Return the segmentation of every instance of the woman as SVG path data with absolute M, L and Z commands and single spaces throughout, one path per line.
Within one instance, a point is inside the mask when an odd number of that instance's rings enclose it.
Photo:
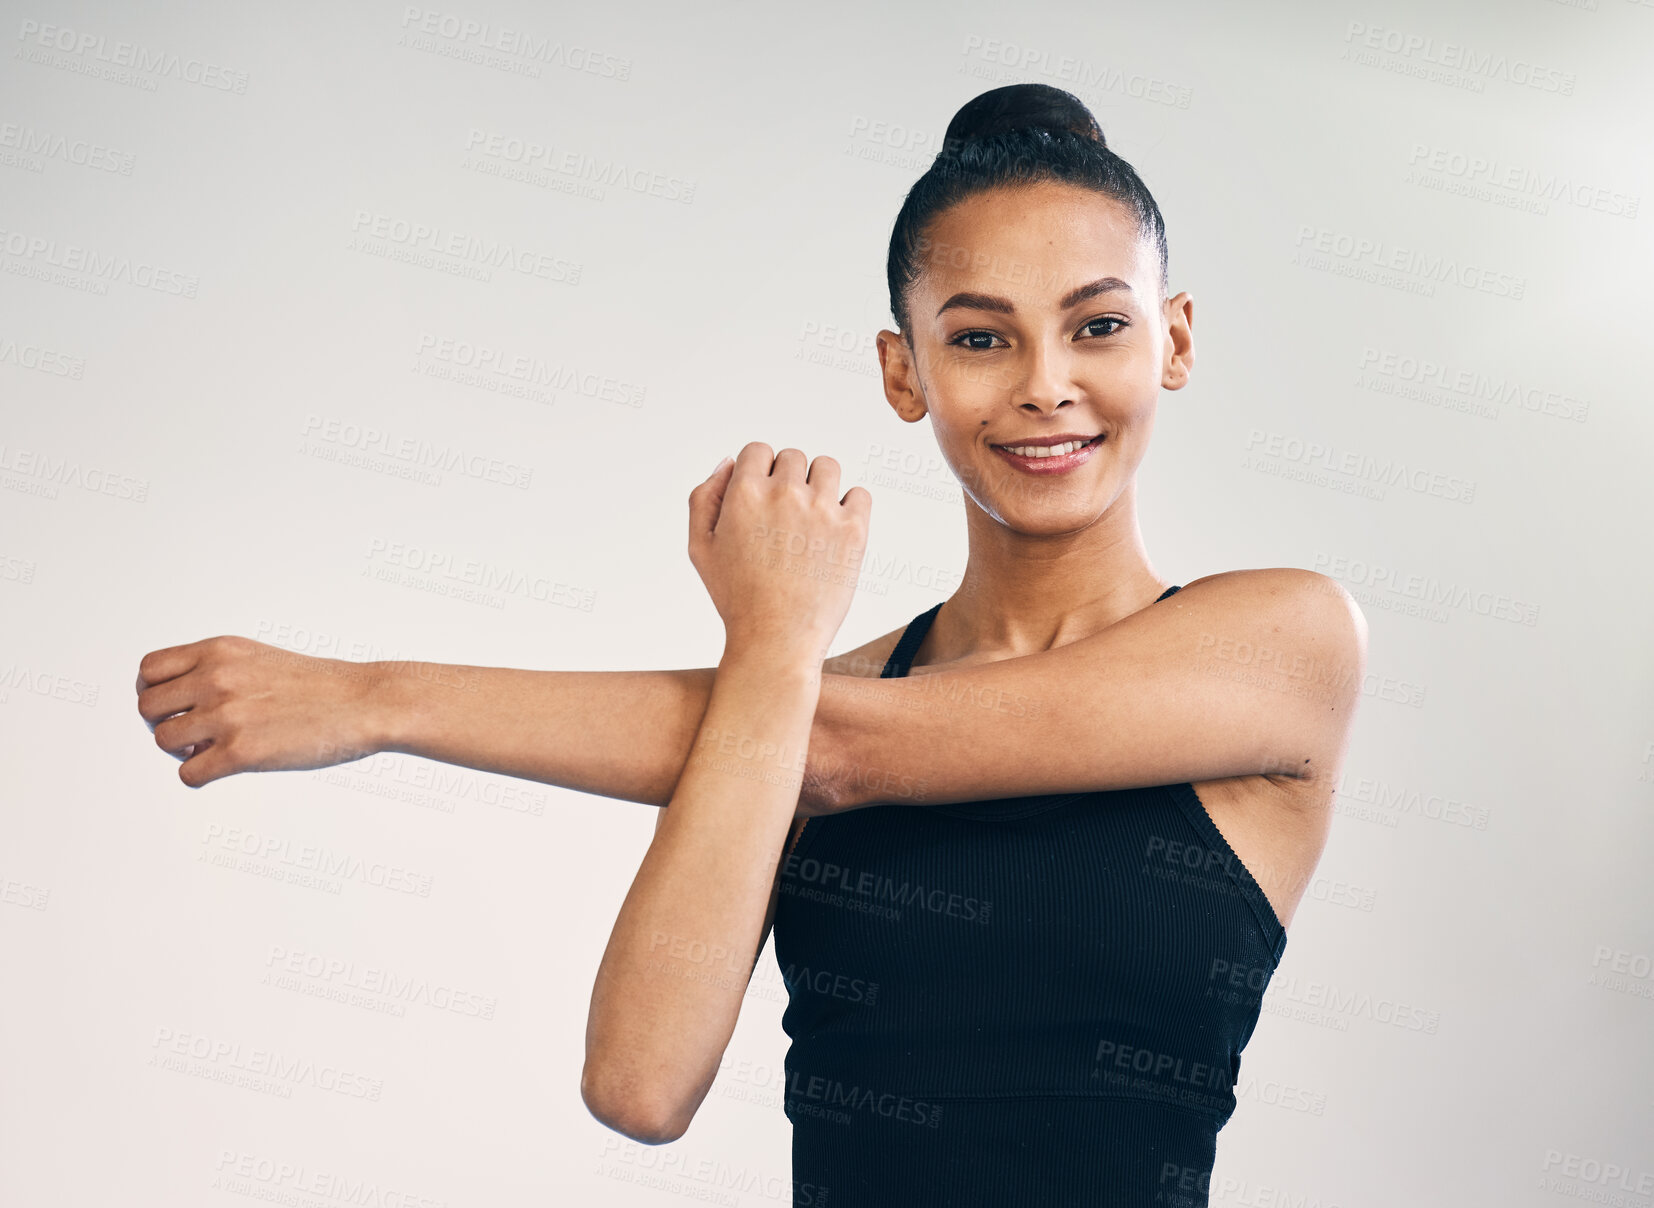
M 788 987 L 786 1091 L 799 1199 L 845 1204 L 1205 1204 L 1217 1133 L 1234 1109 L 1233 1081 L 1293 915 L 1322 850 L 1365 662 L 1365 620 L 1334 581 L 1299 569 L 1228 571 L 1170 587 L 1152 571 L 1138 531 L 1134 488 L 1161 389 L 1181 389 L 1193 364 L 1191 297 L 1167 297 L 1167 249 L 1159 208 L 1074 96 L 1022 84 L 982 94 L 954 116 L 944 151 L 907 197 L 892 237 L 888 269 L 896 330 L 877 337 L 886 398 L 906 423 L 926 418 L 964 491 L 970 557 L 959 591 L 903 628 L 823 662 L 851 599 L 871 501 L 859 486 L 840 495 L 837 463 L 751 442 L 690 494 L 690 555 L 726 625 L 718 668 L 644 673 L 568 673 L 377 664 L 355 676 L 331 660 L 269 659 L 249 640 L 217 637 L 144 657 L 138 707 L 191 786 L 242 770 L 314 767 L 379 750 L 401 751 L 666 807 L 617 919 L 593 988 L 582 1094 L 598 1120 L 652 1144 L 680 1137 L 711 1085 L 770 926 Z

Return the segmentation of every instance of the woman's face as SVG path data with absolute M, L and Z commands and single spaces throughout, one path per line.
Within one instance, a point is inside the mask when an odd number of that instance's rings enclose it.
M 913 422 L 928 412 L 943 455 L 971 499 L 987 514 L 1020 533 L 1057 534 L 1078 531 L 1098 520 L 1130 484 L 1150 438 L 1160 388 L 1180 389 L 1192 364 L 1192 301 L 1186 293 L 1160 303 L 1158 257 L 1125 206 L 1097 192 L 1056 182 L 993 189 L 962 201 L 932 220 L 920 253 L 921 274 L 907 292 L 911 353 L 896 332 L 881 332 L 878 339 L 887 397 L 902 417 Z

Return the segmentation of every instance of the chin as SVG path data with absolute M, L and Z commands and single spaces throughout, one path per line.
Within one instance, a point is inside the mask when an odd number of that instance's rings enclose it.
M 1097 521 L 1104 511 L 1093 491 L 1053 484 L 1048 489 L 1049 497 L 1043 500 L 1010 498 L 1001 495 L 985 500 L 977 497 L 976 502 L 983 511 L 1014 532 L 1030 536 L 1058 536 L 1079 532 Z

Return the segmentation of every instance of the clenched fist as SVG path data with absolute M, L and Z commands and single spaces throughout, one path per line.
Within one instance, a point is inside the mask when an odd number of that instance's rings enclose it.
M 759 646 L 777 653 L 820 662 L 848 611 L 865 551 L 872 498 L 858 485 L 839 497 L 840 467 L 833 458 L 822 455 L 809 464 L 801 451 L 786 447 L 778 454 L 763 442 L 751 442 L 731 462 L 728 458 L 690 494 L 689 556 L 724 622 L 728 647 Z
M 380 676 L 374 664 L 307 656 L 239 636 L 226 635 L 153 651 L 141 658 L 137 683 L 139 712 L 149 724 L 158 746 L 182 760 L 179 777 L 190 788 L 242 771 L 308 770 L 356 760 L 378 750 L 371 696 Z

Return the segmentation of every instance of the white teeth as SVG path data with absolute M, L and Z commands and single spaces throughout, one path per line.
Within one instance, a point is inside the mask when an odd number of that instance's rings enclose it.
M 1059 445 L 1045 446 L 1007 447 L 1007 451 L 1016 455 L 1033 458 L 1040 458 L 1064 455 L 1077 450 L 1089 442 L 1083 441 L 1071 441 Z

